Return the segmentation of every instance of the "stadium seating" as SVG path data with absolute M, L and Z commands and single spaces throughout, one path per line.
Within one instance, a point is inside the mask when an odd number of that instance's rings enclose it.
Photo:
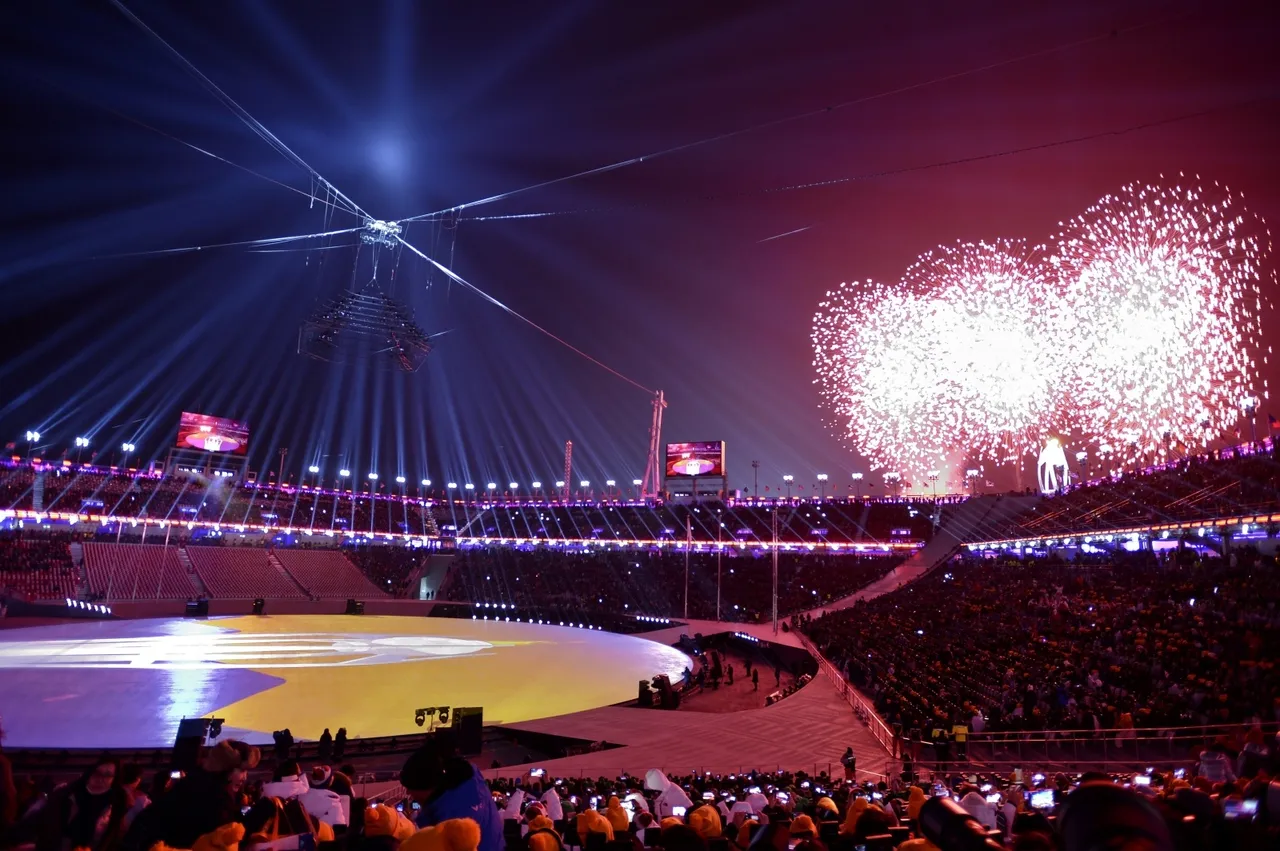
M 988 730 L 1063 729 L 1193 725 L 1246 721 L 1262 710 L 1272 715 L 1280 680 L 1272 661 L 1280 655 L 1280 578 L 1273 559 L 1240 550 L 1228 561 L 1187 549 L 1180 565 L 1175 555 L 1115 554 L 1073 563 L 1039 560 L 974 560 L 942 568 L 904 588 L 812 621 L 801 627 L 834 664 L 847 670 L 851 680 L 873 696 L 886 719 L 919 730 L 966 722 L 978 711 L 986 715 Z
M 259 547 L 188 546 L 185 551 L 211 598 L 299 598 L 305 595 L 269 561 L 267 551 Z
M 78 597 L 79 575 L 72 562 L 68 545 L 65 540 L 28 536 L 0 535 L 0 591 L 6 590 L 24 599 L 37 600 L 59 600 Z
M 674 551 L 612 551 L 572 552 L 546 546 L 520 549 L 464 548 L 455 559 L 440 599 L 477 603 L 514 604 L 523 608 L 558 608 L 572 614 L 587 612 L 678 617 L 684 613 L 685 555 Z M 900 556 L 862 556 L 788 552 L 779 555 L 779 607 L 782 614 L 816 608 L 848 594 L 878 578 L 902 560 Z M 743 622 L 759 622 L 771 613 L 772 561 L 759 550 L 744 553 L 731 549 L 719 560 L 722 619 Z M 689 556 L 689 617 L 714 619 L 716 612 L 717 557 L 704 551 Z
M 316 598 L 361 598 L 385 596 L 384 592 L 376 587 L 340 551 L 302 548 L 283 548 L 273 551 L 275 555 L 298 583 Z
M 85 564 L 91 593 L 100 599 L 113 600 L 142 599 L 189 599 L 195 596 L 196 592 L 179 558 L 176 546 L 145 544 L 119 544 L 100 542 L 86 542 L 84 546 Z

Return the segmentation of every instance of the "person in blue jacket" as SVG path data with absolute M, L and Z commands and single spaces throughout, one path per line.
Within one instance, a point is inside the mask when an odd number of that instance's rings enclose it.
M 503 824 L 489 788 L 478 769 L 465 759 L 457 755 L 452 736 L 446 731 L 436 731 L 427 739 L 426 743 L 409 757 L 402 768 L 400 779 L 412 800 L 421 806 L 414 819 L 418 827 L 429 827 L 452 818 L 471 818 L 480 825 L 481 835 L 478 851 L 504 851 Z

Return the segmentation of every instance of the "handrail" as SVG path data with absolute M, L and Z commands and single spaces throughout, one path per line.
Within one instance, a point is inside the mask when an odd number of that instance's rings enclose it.
M 1256 728 L 1261 729 L 1265 738 L 1277 725 L 1269 722 L 1255 724 L 1242 722 L 1231 724 L 1111 728 L 1088 728 L 1041 730 L 1005 730 L 974 732 L 970 731 L 966 734 L 970 742 L 983 742 L 1002 743 L 1011 741 L 1030 742 L 1051 741 L 1074 738 L 1097 739 L 1104 737 L 1123 738 L 1132 741 L 1149 741 L 1189 737 L 1202 738 L 1244 734 Z
M 814 777 L 824 772 L 833 777 L 839 776 L 843 769 L 838 761 L 826 761 L 793 765 L 727 764 L 713 763 L 692 768 L 665 766 L 651 766 L 642 770 L 656 769 L 671 777 L 680 777 L 688 774 L 729 776 L 734 775 L 744 778 L 754 772 L 758 774 L 808 772 Z M 643 781 L 643 775 L 632 774 L 638 766 L 621 764 L 613 766 L 559 767 L 552 762 L 535 764 L 540 766 L 545 764 L 545 777 L 571 779 L 593 779 L 601 777 L 618 777 L 625 774 L 637 781 Z M 528 778 L 530 770 L 536 766 L 532 763 L 521 765 L 480 770 L 486 780 Z M 859 780 L 888 780 L 888 775 L 858 768 L 857 773 Z
M 799 631 L 793 631 L 803 646 L 817 662 L 819 669 L 832 682 L 840 696 L 848 702 L 859 719 L 868 726 L 873 736 L 891 758 L 896 758 L 899 753 L 899 738 L 878 713 L 872 703 L 847 681 L 834 665 L 824 657 L 807 637 Z

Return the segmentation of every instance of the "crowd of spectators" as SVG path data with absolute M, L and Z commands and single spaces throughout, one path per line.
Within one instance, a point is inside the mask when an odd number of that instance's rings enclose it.
M 1280 440 L 1261 443 L 1257 452 L 1235 447 L 1208 455 L 1188 457 L 1147 471 L 1101 478 L 1044 501 L 1005 528 L 993 531 L 992 538 L 1048 537 L 1177 522 L 1280 513 Z
M 434 499 L 365 482 L 365 488 L 336 491 L 198 475 L 183 471 L 162 475 L 144 471 L 53 466 L 37 471 L 27 464 L 0 467 L 0 508 L 32 510 L 59 512 L 225 525 L 263 525 L 324 531 L 433 536 L 648 541 L 682 539 L 688 526 L 697 541 L 771 541 L 773 516 L 777 512 L 779 540 L 789 544 L 839 544 L 920 541 L 928 538 L 945 508 L 923 501 L 879 501 L 843 498 L 796 498 L 761 504 L 738 500 L 690 505 L 664 502 L 630 503 L 619 500 L 546 501 L 535 504 L 508 496 L 493 502 L 470 494 L 458 500 L 443 491 Z
M 344 547 L 343 554 L 358 566 L 374 585 L 394 597 L 411 596 L 410 580 L 417 574 L 430 556 L 429 551 L 390 546 L 354 546 Z
M 40 472 L 42 511 L 101 515 L 114 517 L 239 525 L 261 525 L 329 531 L 403 534 L 433 536 L 439 533 L 431 510 L 424 501 L 380 492 L 335 492 L 251 483 L 220 477 L 207 478 L 183 472 L 164 476 L 134 471 L 57 467 Z M 36 472 L 27 465 L 0 469 L 0 508 L 33 510 L 36 506 Z
M 779 541 L 790 544 L 839 544 L 926 540 L 935 522 L 935 507 L 921 502 L 876 502 L 833 498 L 825 501 L 798 500 L 774 506 L 739 502 L 662 503 L 638 505 L 606 502 L 538 505 L 446 503 L 435 506 L 440 527 L 461 537 L 627 541 L 684 541 L 687 528 L 695 541 L 759 542 L 772 540 L 773 513 L 777 511 Z
M 382 800 L 359 797 L 354 767 L 319 764 L 304 769 L 288 752 L 270 757 L 239 741 L 225 741 L 205 749 L 188 771 L 160 771 L 145 788 L 143 771 L 108 756 L 97 758 L 78 780 L 52 787 L 28 777 L 14 778 L 0 753 L 0 849 L 29 848 L 35 851 L 154 851 L 158 849 L 319 848 L 333 851 L 553 851 L 579 847 L 592 851 L 641 851 L 648 846 L 673 851 L 921 851 L 925 849 L 1021 849 L 1081 851 L 1103 848 L 1200 851 L 1271 848 L 1280 834 L 1280 783 L 1269 779 L 1280 771 L 1280 749 L 1274 741 L 1259 751 L 1249 776 L 1214 780 L 1194 763 L 1173 771 L 1132 774 L 934 775 L 926 780 L 911 773 L 878 782 L 858 781 L 847 757 L 841 776 L 783 772 L 670 776 L 655 768 L 640 776 L 555 778 L 537 768 L 487 782 L 478 768 L 454 752 L 449 737 L 437 732 L 407 758 L 398 775 L 401 787 Z
M 81 583 L 79 573 L 72 562 L 68 542 L 65 537 L 10 531 L 0 533 L 0 593 L 11 594 L 24 599 L 60 599 L 76 597 Z
M 872 698 L 886 720 L 918 735 L 963 724 L 974 730 L 1115 729 L 1280 720 L 1280 580 L 1274 559 L 1243 549 L 1226 560 L 1187 549 L 1180 560 L 1175 549 L 1158 558 L 1149 552 L 1106 556 L 1080 562 L 1005 559 L 956 561 L 899 590 L 822 617 L 802 626 L 822 652 Z
M 635 551 L 574 551 L 547 546 L 522 548 L 463 548 L 458 551 L 439 599 L 469 602 L 515 605 L 520 608 L 666 617 L 684 616 L 685 554 L 668 549 Z M 720 587 L 720 619 L 741 622 L 757 622 L 770 618 L 772 602 L 772 558 L 758 550 L 728 550 L 721 556 L 704 552 L 689 554 L 688 617 L 714 620 L 717 609 L 717 580 Z M 847 595 L 885 574 L 902 560 L 902 556 L 831 555 L 805 551 L 779 554 L 778 594 L 780 614 L 816 608 Z

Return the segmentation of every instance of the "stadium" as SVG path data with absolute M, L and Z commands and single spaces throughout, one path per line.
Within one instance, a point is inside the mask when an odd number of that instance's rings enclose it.
M 115 1 L 18 16 L 25 45 L 8 68 L 25 132 L 9 142 L 5 179 L 29 217 L 4 237 L 0 489 L 0 851 L 361 850 L 404 851 L 830 851 L 1037 848 L 1253 849 L 1280 843 L 1280 426 L 1271 397 L 1277 266 L 1267 222 L 1279 218 L 1273 10 L 1248 5 L 1170 15 L 1141 3 L 1042 12 L 1006 3 L 974 15 L 991 43 L 961 37 L 959 19 L 919 20 L 897 10 L 686 9 L 688 30 L 625 10 L 564 11 L 554 22 L 513 4 L 500 23 L 482 11 L 390 2 L 321 16 L 295 4 L 233 6 L 223 14 Z M 648 81 L 631 92 L 598 85 L 624 75 Z M 758 100 L 706 94 L 759 85 Z M 1171 60 L 1202 47 L 1190 69 Z

